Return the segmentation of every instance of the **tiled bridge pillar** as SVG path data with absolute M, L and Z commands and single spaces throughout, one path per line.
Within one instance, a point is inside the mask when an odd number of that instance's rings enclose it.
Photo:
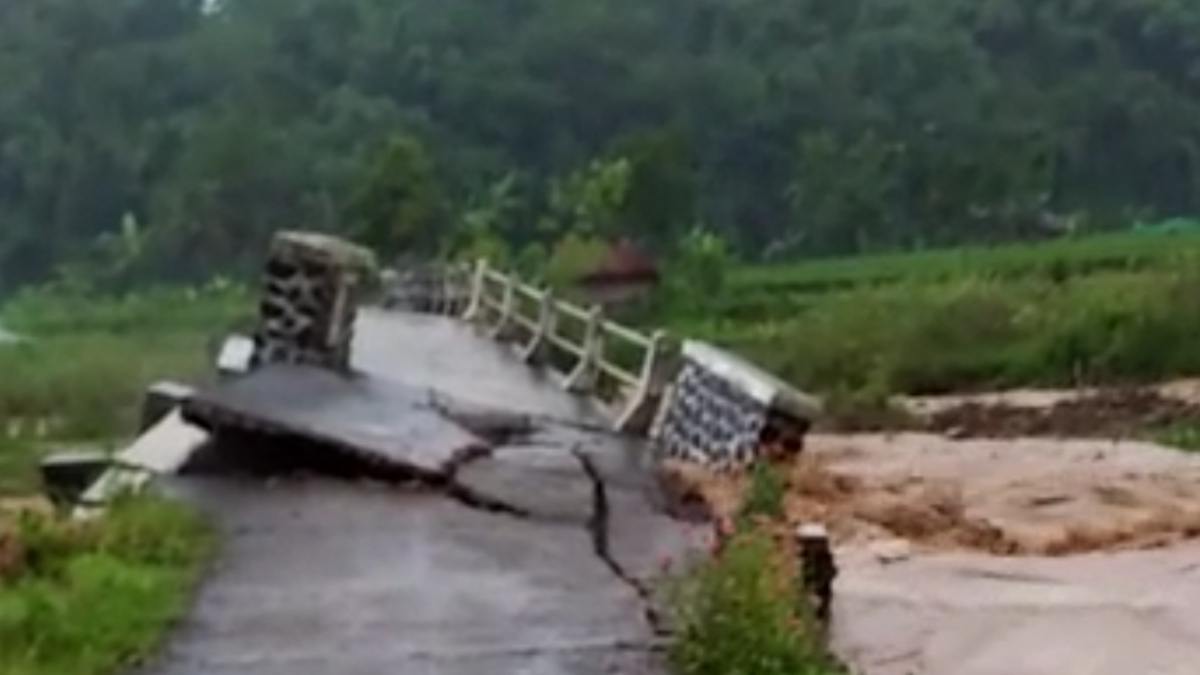
M 255 364 L 284 363 L 314 365 L 348 372 L 359 291 L 375 266 L 373 255 L 367 250 L 331 236 L 302 232 L 280 232 L 273 239 L 266 268 L 258 327 L 255 336 Z
M 686 341 L 683 350 L 683 367 L 673 386 L 673 392 L 665 406 L 655 435 L 669 457 L 704 464 L 721 470 L 747 466 L 763 456 L 791 455 L 801 451 L 805 434 L 822 409 L 820 402 L 735 355 L 702 342 Z

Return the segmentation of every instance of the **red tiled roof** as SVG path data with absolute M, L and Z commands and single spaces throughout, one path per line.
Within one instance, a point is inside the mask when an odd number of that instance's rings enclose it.
M 659 270 L 654 261 L 628 240 L 621 240 L 610 247 L 604 259 L 592 270 L 580 278 L 580 282 L 587 284 L 657 281 L 659 277 Z

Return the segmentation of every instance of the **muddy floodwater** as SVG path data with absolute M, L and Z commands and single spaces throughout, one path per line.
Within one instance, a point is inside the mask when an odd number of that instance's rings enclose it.
M 783 506 L 791 523 L 824 522 L 835 540 L 841 573 L 836 582 L 831 645 L 861 675 L 1123 675 L 1130 672 L 1192 675 L 1200 655 L 1200 616 L 1194 611 L 1200 591 L 1200 456 L 1142 442 L 1096 438 L 950 438 L 932 434 L 811 435 L 805 454 L 780 467 L 790 487 Z M 739 502 L 746 480 L 719 476 L 701 476 L 702 490 L 717 514 L 729 515 Z

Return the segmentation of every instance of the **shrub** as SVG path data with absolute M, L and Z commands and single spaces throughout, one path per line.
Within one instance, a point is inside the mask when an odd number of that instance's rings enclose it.
M 704 563 L 678 584 L 673 595 L 677 633 L 669 655 L 677 675 L 839 675 L 843 673 L 823 647 L 821 634 L 793 574 L 779 561 L 770 538 L 756 531 L 735 535 L 718 557 Z
M 758 518 L 776 519 L 784 515 L 784 499 L 787 487 L 785 479 L 777 468 L 769 462 L 760 460 L 754 466 L 750 475 L 750 484 L 739 514 L 743 520 L 748 522 Z
M 1036 276 L 1024 279 L 963 276 L 934 283 L 901 283 L 833 292 L 817 296 L 800 312 L 751 323 L 711 319 L 686 323 L 686 329 L 732 348 L 807 389 L 853 396 L 859 391 L 934 394 L 950 391 L 1017 386 L 1134 383 L 1200 372 L 1200 354 L 1193 337 L 1200 334 L 1200 277 L 1193 270 L 1105 272 L 1058 282 Z
M 84 524 L 54 520 L 43 516 L 27 516 L 19 529 L 27 562 L 24 573 L 0 589 L 0 672 L 15 675 L 51 673 L 58 675 L 96 675 L 113 672 L 140 661 L 152 650 L 165 628 L 184 610 L 190 589 L 212 546 L 212 536 L 202 521 L 179 506 L 150 498 L 132 498 L 118 501 L 105 519 Z

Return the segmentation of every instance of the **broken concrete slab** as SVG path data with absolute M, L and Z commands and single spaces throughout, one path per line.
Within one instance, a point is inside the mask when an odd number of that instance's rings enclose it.
M 610 488 L 607 492 L 607 521 L 608 555 L 630 580 L 647 589 L 657 586 L 667 574 L 678 572 L 708 553 L 712 538 L 712 527 L 707 524 L 683 522 L 670 517 L 648 501 L 643 494 Z
M 201 507 L 222 531 L 224 544 L 212 576 L 202 588 L 194 609 L 157 660 L 142 671 L 144 675 L 359 673 L 435 673 L 444 675 L 662 673 L 661 644 L 644 619 L 640 598 L 596 556 L 586 530 L 579 527 L 481 512 L 438 495 L 319 480 L 262 482 L 221 479 L 174 478 L 168 485 L 176 495 Z
M 157 424 L 174 410 L 178 408 L 195 393 L 195 389 L 191 386 L 169 381 L 163 381 L 151 385 L 144 394 L 141 415 L 140 431 L 145 432 Z
M 234 377 L 244 375 L 252 369 L 256 347 L 253 338 L 243 335 L 235 334 L 229 336 L 223 341 L 218 353 L 215 364 L 218 374 L 223 377 Z
M 123 494 L 142 490 L 155 475 L 169 475 L 178 472 L 189 460 L 195 451 L 208 441 L 209 435 L 201 429 L 185 421 L 180 411 L 176 409 L 133 442 L 129 447 L 113 455 L 110 467 L 99 476 L 81 496 L 75 513 L 77 517 L 85 518 L 97 515 L 115 498 Z
M 494 449 L 490 455 L 465 465 L 456 474 L 455 481 L 473 492 L 505 504 L 536 519 L 572 523 L 582 527 L 592 519 L 595 507 L 595 485 L 569 447 L 508 446 Z
M 415 478 L 441 480 L 450 475 L 461 461 L 488 450 L 486 443 L 431 408 L 428 392 L 393 381 L 364 376 L 347 376 L 316 367 L 299 365 L 270 365 L 239 379 L 222 382 L 199 392 L 184 405 L 185 418 L 207 429 L 295 438 L 318 443 L 365 460 L 407 469 Z M 263 452 L 286 452 L 286 444 L 260 444 Z
M 666 494 L 660 476 L 659 456 L 653 446 L 641 439 L 625 437 L 592 435 L 589 442 L 579 447 L 578 452 L 605 488 L 609 555 L 630 578 L 643 585 L 653 585 L 668 567 L 677 567 L 706 550 L 711 534 L 711 525 L 704 520 L 688 522 L 672 516 L 671 496 Z
M 92 450 L 55 452 L 43 458 L 39 463 L 43 488 L 46 495 L 58 508 L 68 507 L 77 503 L 87 488 L 95 482 L 110 465 L 111 459 L 106 452 Z
M 185 421 L 180 411 L 175 409 L 125 449 L 115 454 L 113 460 L 115 465 L 162 475 L 173 474 L 186 464 L 192 453 L 209 439 L 209 434 L 200 428 Z

